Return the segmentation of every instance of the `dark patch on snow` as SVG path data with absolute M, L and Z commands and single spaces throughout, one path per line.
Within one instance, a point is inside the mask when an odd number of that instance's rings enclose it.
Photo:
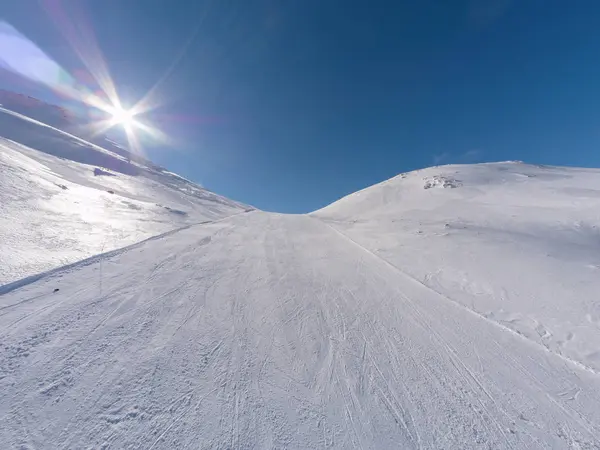
M 136 210 L 141 210 L 142 208 L 142 207 L 131 202 L 125 201 L 121 202 L 126 205 L 129 209 Z
M 185 211 L 180 210 L 172 208 L 171 207 L 162 205 L 157 203 L 156 206 L 163 208 L 169 212 L 177 215 L 186 216 L 188 213 Z
M 116 176 L 116 175 L 112 173 L 101 169 L 96 167 L 93 172 L 95 176 Z
M 168 207 L 169 206 L 164 206 L 165 209 L 171 213 L 178 215 L 185 216 L 188 214 L 187 212 Z

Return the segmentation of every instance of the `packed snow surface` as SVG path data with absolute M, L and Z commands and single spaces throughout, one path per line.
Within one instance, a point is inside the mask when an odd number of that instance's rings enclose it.
M 296 216 L 250 211 L 192 226 L 0 288 L 0 448 L 196 449 L 279 448 L 438 449 L 599 449 L 600 439 L 600 171 L 503 163 L 468 166 L 445 166 L 409 173 L 349 196 L 313 214 Z M 2 241 L 2 254 L 15 251 Z
M 0 136 L 8 136 L 12 139 L 0 138 L 0 284 L 13 281 L 130 244 L 169 230 L 238 213 L 251 208 L 217 195 L 157 166 L 145 165 L 25 117 L 0 109 Z
M 367 249 L 441 295 L 489 320 L 503 325 L 557 354 L 566 356 L 600 372 L 600 170 L 541 166 L 511 162 L 505 163 L 435 167 L 400 175 L 383 183 L 350 195 L 314 214 L 358 245 Z

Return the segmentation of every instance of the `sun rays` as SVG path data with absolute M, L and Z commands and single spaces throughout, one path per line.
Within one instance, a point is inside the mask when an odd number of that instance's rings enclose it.
M 71 105 L 83 116 L 87 116 L 86 123 L 81 125 L 82 132 L 87 135 L 98 136 L 116 127 L 122 128 L 127 139 L 130 152 L 144 154 L 141 144 L 141 137 L 152 139 L 152 143 L 168 143 L 167 136 L 147 120 L 147 115 L 161 104 L 156 97 L 156 89 L 152 88 L 143 96 L 141 100 L 130 107 L 123 105 L 100 48 L 96 41 L 90 22 L 87 18 L 84 9 L 75 2 L 69 4 L 68 15 L 60 0 L 41 0 L 44 8 L 84 67 L 84 76 L 69 73 L 34 43 L 6 22 L 0 22 L 0 66 L 37 83 L 45 85 L 61 96 L 76 101 L 77 105 Z

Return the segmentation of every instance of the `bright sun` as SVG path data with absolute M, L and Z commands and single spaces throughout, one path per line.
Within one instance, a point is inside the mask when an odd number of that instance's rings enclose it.
M 135 125 L 134 116 L 131 111 L 119 107 L 115 108 L 111 111 L 112 118 L 112 122 L 116 125 L 120 125 L 126 128 L 130 128 Z

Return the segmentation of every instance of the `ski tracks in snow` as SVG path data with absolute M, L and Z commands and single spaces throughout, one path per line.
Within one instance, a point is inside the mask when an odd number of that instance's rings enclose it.
M 471 347 L 476 357 L 478 370 L 470 368 L 464 361 L 468 359 L 463 350 L 462 354 L 448 341 L 448 337 L 463 332 L 461 340 L 481 337 L 472 330 L 464 331 L 455 322 L 452 327 L 446 324 L 453 321 L 447 310 L 467 310 L 470 316 L 477 319 L 480 325 L 488 322 L 490 326 L 480 326 L 484 329 L 498 328 L 512 337 L 515 345 L 520 341 L 526 341 L 525 347 L 529 347 L 527 353 L 551 353 L 549 360 L 557 359 L 560 377 L 548 377 L 554 381 L 558 378 L 566 387 L 566 391 L 573 390 L 572 384 L 582 380 L 576 373 L 581 370 L 594 374 L 589 378 L 597 385 L 599 374 L 593 369 L 562 355 L 554 353 L 497 322 L 491 320 L 428 287 L 328 224 L 325 225 L 353 246 L 373 258 L 379 260 L 382 265 L 402 278 L 408 280 L 410 284 L 403 284 L 398 293 L 398 299 L 402 299 L 406 307 L 403 312 L 412 312 L 415 320 L 435 342 L 438 349 L 443 349 L 453 367 L 461 375 L 465 386 L 470 386 L 475 398 L 488 418 L 493 421 L 509 449 L 514 447 L 507 433 L 514 434 L 516 422 L 484 385 L 491 382 L 497 392 L 503 392 L 490 376 L 477 375 L 475 371 L 484 372 L 484 367 L 475 341 Z M 556 383 L 543 382 L 516 357 L 521 355 L 512 348 L 508 351 L 498 343 L 499 338 L 492 338 L 489 342 L 495 346 L 495 356 L 505 361 L 511 369 L 520 374 L 538 390 L 538 396 L 545 397 L 562 412 L 580 426 L 584 436 L 578 439 L 571 436 L 569 445 L 587 445 L 596 448 L 600 445 L 600 426 L 579 411 L 582 405 L 564 401 L 553 392 L 561 392 Z M 532 362 L 548 374 L 548 368 L 543 365 L 544 358 L 526 356 L 530 366 Z M 593 398 L 588 404 L 588 410 L 596 412 L 591 405 L 600 400 L 597 390 L 588 388 Z M 498 419 L 498 415 L 509 420 L 510 427 L 505 428 Z M 442 301 L 452 306 L 444 311 L 435 306 Z M 496 412 L 492 413 L 486 403 L 490 404 Z M 532 437 L 532 442 L 541 443 Z M 519 418 L 523 419 L 523 414 L 519 414 Z M 530 420 L 524 420 L 531 425 Z
M 369 449 L 398 448 L 428 449 L 439 448 L 598 448 L 600 388 L 599 376 L 550 353 L 530 342 L 456 306 L 316 218 L 255 212 L 173 234 L 169 239 L 149 242 L 105 261 L 103 291 L 99 296 L 95 264 L 84 265 L 61 279 L 43 280 L 7 294 L 6 302 L 14 306 L 1 311 L 0 386 L 0 447 L 107 448 L 350 448 Z M 60 293 L 47 295 L 50 284 L 60 283 Z

